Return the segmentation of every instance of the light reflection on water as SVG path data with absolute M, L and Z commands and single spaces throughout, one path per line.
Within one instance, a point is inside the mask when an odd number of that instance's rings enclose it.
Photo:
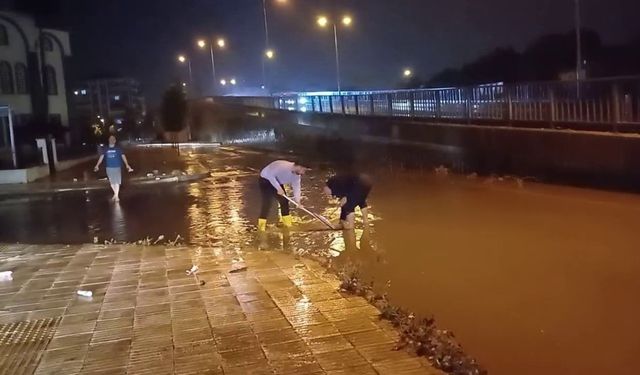
M 417 173 L 399 173 L 380 177 L 372 193 L 371 228 L 352 232 L 328 231 L 308 217 L 296 214 L 296 227 L 289 234 L 272 225 L 261 239 L 252 230 L 259 208 L 257 173 L 274 156 L 252 151 L 222 149 L 208 153 L 193 151 L 165 161 L 166 156 L 130 156 L 141 171 L 165 168 L 165 174 L 177 168 L 195 173 L 210 171 L 210 176 L 196 183 L 162 187 L 148 186 L 134 189 L 125 187 L 119 206 L 109 201 L 109 192 L 70 194 L 52 197 L 8 200 L 0 203 L 0 240 L 4 242 L 57 243 L 92 242 L 93 238 L 134 241 L 147 237 L 172 239 L 179 235 L 201 249 L 201 255 L 269 249 L 296 254 L 309 252 L 334 256 L 334 265 L 355 264 L 381 286 L 391 280 L 389 294 L 393 302 L 423 314 L 434 313 L 443 326 L 454 331 L 471 355 L 477 356 L 492 374 L 516 374 L 607 373 L 631 374 L 638 354 L 640 328 L 636 322 L 640 312 L 637 292 L 640 288 L 640 242 L 636 234 L 640 215 L 640 200 L 635 196 L 549 186 L 497 186 L 492 183 Z M 304 181 L 305 206 L 335 221 L 339 214 L 320 190 L 327 173 L 316 168 Z M 295 308 L 308 308 L 303 296 Z M 536 365 L 523 369 L 523 363 Z M 617 329 L 608 328 L 615 321 Z

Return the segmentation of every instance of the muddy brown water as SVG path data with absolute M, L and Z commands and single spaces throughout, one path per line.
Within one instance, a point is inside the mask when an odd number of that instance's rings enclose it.
M 383 168 L 371 171 L 376 182 L 371 198 L 373 220 L 372 229 L 347 236 L 340 232 L 320 231 L 321 225 L 302 215 L 298 219 L 298 229 L 286 236 L 273 226 L 263 247 L 288 251 L 331 252 L 340 263 L 348 259 L 359 264 L 366 279 L 375 281 L 382 291 L 387 288 L 392 302 L 424 315 L 434 315 L 441 327 L 453 330 L 469 354 L 477 358 L 493 374 L 637 374 L 640 355 L 640 235 L 640 197 L 636 195 L 527 183 L 439 175 L 425 171 L 393 171 Z M 132 241 L 147 237 L 172 239 L 179 235 L 196 246 L 235 246 L 251 252 L 258 246 L 251 228 L 258 211 L 257 170 L 276 155 L 240 149 L 205 151 L 183 149 L 179 155 L 173 150 L 149 150 L 132 152 L 130 158 L 139 175 L 155 169 L 168 173 L 177 168 L 191 172 L 211 171 L 211 177 L 196 183 L 165 186 L 125 187 L 121 204 L 110 203 L 108 192 L 72 193 L 41 197 L 5 199 L 0 203 L 0 241 L 28 243 L 72 243 L 93 242 L 93 238 Z M 329 169 L 318 167 L 304 179 L 306 206 L 333 218 L 338 216 L 319 190 Z M 69 178 L 84 171 L 80 168 L 57 178 Z

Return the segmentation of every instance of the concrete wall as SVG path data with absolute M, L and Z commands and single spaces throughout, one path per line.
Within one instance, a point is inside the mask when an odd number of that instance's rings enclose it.
M 48 164 L 34 167 L 22 169 L 0 170 L 0 184 L 20 184 L 32 182 L 45 177 L 49 176 L 50 173 Z M 88 156 L 82 158 L 67 160 L 56 163 L 56 171 L 62 171 L 71 168 L 75 166 L 92 160 L 96 160 L 97 156 Z
M 356 147 L 360 144 L 381 152 L 370 152 L 367 157 L 382 160 L 384 152 L 391 150 L 397 154 L 404 154 L 405 161 L 420 160 L 442 163 L 463 173 L 500 174 L 510 174 L 525 177 L 530 176 L 540 180 L 595 186 L 640 190 L 640 135 L 544 129 L 527 129 L 503 127 L 428 123 L 399 118 L 347 116 L 343 115 L 291 112 L 227 106 L 214 108 L 222 122 L 251 123 L 258 127 L 275 129 L 284 138 L 308 139 L 307 146 L 312 148 L 314 140 L 328 140 L 328 144 Z M 327 153 L 335 152 L 338 147 L 328 147 Z

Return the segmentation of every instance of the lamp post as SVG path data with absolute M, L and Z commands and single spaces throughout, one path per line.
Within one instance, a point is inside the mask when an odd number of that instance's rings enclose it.
M 222 38 L 218 38 L 215 42 L 215 45 L 213 39 L 211 42 L 207 43 L 208 42 L 204 40 L 200 40 L 196 43 L 200 49 L 205 49 L 208 44 L 210 51 L 211 66 L 212 72 L 212 80 L 214 88 L 214 92 L 215 94 L 216 80 L 217 82 L 216 75 L 216 67 L 214 49 L 214 45 L 223 50 L 226 46 L 226 40 Z
M 338 25 L 334 19 L 331 23 L 333 24 L 334 40 L 335 53 L 336 67 L 336 77 L 338 93 L 341 94 L 341 82 L 340 63 L 339 42 L 338 29 Z M 320 27 L 325 28 L 329 25 L 330 21 L 327 16 L 319 16 L 317 19 L 317 23 Z M 342 26 L 348 27 L 352 25 L 353 21 L 352 17 L 348 15 L 344 15 L 341 20 Z
M 264 53 L 262 60 L 262 83 L 263 89 L 270 91 L 269 86 L 267 80 L 267 61 L 275 59 L 275 51 L 271 48 L 270 43 L 269 28 L 268 13 L 267 4 L 267 0 L 262 0 L 263 10 L 263 18 L 264 32 L 265 40 Z M 289 0 L 275 0 L 277 3 L 282 4 L 286 3 Z
M 192 73 L 191 60 L 185 55 L 179 55 L 178 58 L 178 62 L 180 62 L 182 64 L 186 64 L 188 68 L 189 80 L 190 85 L 193 86 L 193 77 Z
M 582 54 L 581 27 L 581 21 L 580 0 L 574 0 L 575 4 L 575 17 L 576 39 L 576 87 L 578 99 L 580 96 L 580 82 L 582 78 L 581 74 L 582 72 L 582 61 L 583 63 Z

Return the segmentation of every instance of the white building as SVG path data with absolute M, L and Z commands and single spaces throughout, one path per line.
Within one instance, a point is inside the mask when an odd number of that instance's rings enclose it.
M 48 114 L 51 121 L 58 122 L 64 126 L 69 126 L 69 121 L 64 68 L 65 58 L 71 55 L 69 36 L 67 32 L 43 28 L 39 28 L 34 19 L 26 15 L 17 13 L 0 11 L 0 105 L 9 105 L 14 113 L 14 121 L 16 127 L 27 124 L 34 116 Z M 42 43 L 39 42 L 42 34 Z

